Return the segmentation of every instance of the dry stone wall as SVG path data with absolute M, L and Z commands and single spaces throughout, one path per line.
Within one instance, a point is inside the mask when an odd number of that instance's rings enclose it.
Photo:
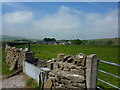
M 91 58 L 91 62 L 93 57 L 94 56 L 96 55 L 88 56 L 81 53 L 75 56 L 69 55 L 60 54 L 54 59 L 48 62 L 48 66 L 51 70 L 48 75 L 49 79 L 51 79 L 52 83 L 52 88 L 53 90 L 56 89 L 62 89 L 60 88 L 68 89 L 72 88 L 77 89 L 82 89 L 91 88 L 95 87 L 96 84 L 93 85 L 93 87 L 88 87 L 90 83 L 87 83 L 88 80 L 91 80 L 91 78 L 94 78 L 96 79 L 96 75 L 93 76 L 95 77 L 90 76 L 92 75 L 91 72 L 92 69 L 88 67 L 88 62 L 90 67 L 92 65 L 94 64 L 89 62 Z M 95 80 L 92 82 L 96 82 L 96 80 Z M 96 66 L 95 66 L 95 68 L 98 68 Z M 96 69 L 95 69 L 96 72 L 97 69 Z M 87 70 L 87 74 L 86 72 Z M 87 80 L 86 78 L 87 76 Z
M 47 62 L 47 66 L 50 70 L 50 72 L 48 74 L 48 81 L 51 81 L 51 87 L 49 87 L 53 90 L 58 89 L 62 89 L 62 88 L 66 90 L 67 89 L 79 89 L 79 90 L 83 89 L 90 88 L 95 90 L 96 86 L 97 67 L 97 56 L 93 54 L 94 55 L 87 55 L 80 53 L 74 56 L 70 55 L 59 54 L 56 59 L 55 58 Z M 46 61 L 44 65 L 40 60 L 34 58 L 34 53 L 30 51 L 29 52 L 27 48 L 24 49 L 20 48 L 11 47 L 7 45 L 6 44 L 5 53 L 6 61 L 8 64 L 10 68 L 8 69 L 12 70 L 16 68 L 21 68 L 23 65 L 23 60 L 28 60 L 36 63 L 36 65 L 41 67 L 42 66 L 46 66 Z M 47 81 L 46 83 L 48 83 Z
M 33 59 L 34 57 L 34 53 L 27 50 L 27 48 L 23 49 L 21 48 L 17 48 L 6 45 L 5 52 L 5 59 L 8 65 L 9 65 L 9 69 L 12 70 L 16 68 L 17 69 L 21 68 L 23 64 L 22 61 L 24 60 Z

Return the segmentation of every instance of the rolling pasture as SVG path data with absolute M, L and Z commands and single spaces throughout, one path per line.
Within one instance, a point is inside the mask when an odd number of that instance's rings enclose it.
M 56 58 L 58 53 L 64 53 L 66 55 L 70 54 L 71 55 L 76 55 L 78 53 L 83 53 L 88 55 L 91 54 L 96 54 L 98 57 L 98 59 L 114 63 L 118 63 L 119 58 L 118 57 L 118 47 L 120 46 L 114 45 L 45 45 L 35 44 L 31 44 L 31 51 L 34 51 L 35 53 L 35 57 L 37 58 L 41 58 L 47 60 L 51 60 L 52 58 Z M 105 71 L 115 75 L 120 76 L 118 73 L 118 68 L 117 66 L 113 66 L 99 62 L 98 68 Z M 98 72 L 98 77 L 101 79 L 119 87 L 120 87 L 119 83 L 119 79 L 100 72 Z M 112 87 L 99 81 L 98 80 L 97 84 L 104 87 L 105 88 L 112 88 Z M 21 48 L 28 47 L 28 45 L 19 45 L 15 47 Z

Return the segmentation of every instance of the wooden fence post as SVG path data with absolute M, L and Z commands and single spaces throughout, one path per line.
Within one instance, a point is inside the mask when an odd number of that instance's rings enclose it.
M 97 63 L 97 56 L 94 54 L 92 55 L 87 56 L 86 61 L 86 83 L 87 89 L 92 89 L 93 90 L 94 89 L 95 90 L 96 88 L 97 79 L 96 81 L 97 75 L 98 66 Z

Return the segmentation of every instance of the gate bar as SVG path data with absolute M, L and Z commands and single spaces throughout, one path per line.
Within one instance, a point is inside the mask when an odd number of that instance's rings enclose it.
M 100 88 L 102 87 L 97 86 L 98 89 L 103 90 L 105 89 Z
M 120 79 L 120 77 L 110 73 L 104 71 L 99 69 L 98 71 L 102 72 L 103 73 L 107 74 Z
M 120 89 L 120 88 L 107 82 L 101 79 L 98 78 L 96 79 L 102 82 L 111 86 L 115 88 Z
M 112 65 L 119 66 L 120 66 L 120 64 L 113 63 L 102 60 L 98 60 L 98 61 Z

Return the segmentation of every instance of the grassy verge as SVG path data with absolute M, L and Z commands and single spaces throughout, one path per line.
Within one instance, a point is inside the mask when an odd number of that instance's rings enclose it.
M 33 79 L 31 78 L 27 80 L 26 83 L 27 88 L 28 87 L 35 88 L 39 88 L 38 83 Z

